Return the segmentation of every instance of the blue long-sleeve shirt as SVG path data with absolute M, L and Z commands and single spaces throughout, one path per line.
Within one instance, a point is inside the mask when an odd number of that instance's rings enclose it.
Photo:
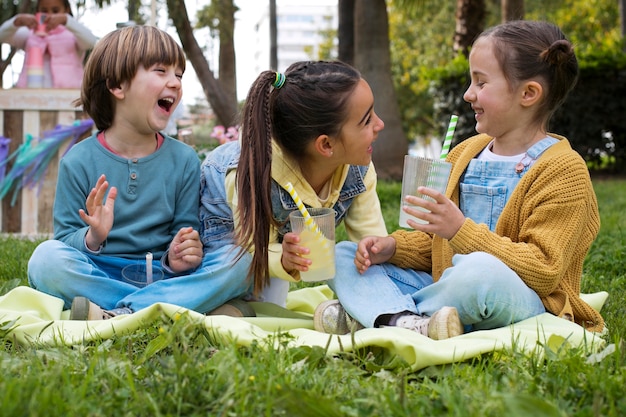
M 179 228 L 191 226 L 198 231 L 199 225 L 198 217 L 200 174 L 200 161 L 195 151 L 190 146 L 166 136 L 161 146 L 152 154 L 142 158 L 127 159 L 114 154 L 103 147 L 95 134 L 73 146 L 60 162 L 54 207 L 54 238 L 82 251 L 87 251 L 84 240 L 88 227 L 78 214 L 80 208 L 86 209 L 85 204 L 87 196 L 101 175 L 105 174 L 110 187 L 115 186 L 118 192 L 114 207 L 114 222 L 101 253 L 107 255 L 134 258 L 143 258 L 147 252 L 152 252 L 156 260 L 164 254 Z

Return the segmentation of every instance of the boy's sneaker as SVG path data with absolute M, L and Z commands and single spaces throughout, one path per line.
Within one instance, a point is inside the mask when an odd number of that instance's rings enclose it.
M 409 329 L 435 340 L 440 340 L 449 338 L 463 334 L 463 326 L 461 322 L 456 308 L 452 307 L 444 307 L 434 313 L 431 317 L 409 313 L 399 313 L 394 315 L 391 319 L 389 325 Z
M 349 316 L 338 300 L 328 300 L 319 304 L 316 308 L 314 314 L 314 326 L 315 330 L 324 333 L 344 335 L 365 328 L 361 324 Z
M 205 314 L 208 315 L 224 315 L 234 317 L 256 317 L 256 313 L 252 307 L 245 301 L 241 299 L 232 299 L 227 302 L 219 307 Z
M 74 297 L 72 304 L 70 314 L 70 320 L 104 320 L 121 315 L 133 314 L 133 311 L 128 307 L 122 307 L 109 310 L 105 310 L 85 297 L 79 297 Z

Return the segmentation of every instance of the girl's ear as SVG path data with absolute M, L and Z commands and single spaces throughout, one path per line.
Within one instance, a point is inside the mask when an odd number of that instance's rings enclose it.
M 540 101 L 543 96 L 543 88 L 541 84 L 535 81 L 529 81 L 525 83 L 521 92 L 522 93 L 521 106 L 528 107 L 533 105 Z
M 315 149 L 320 155 L 324 156 L 329 157 L 333 155 L 333 144 L 331 138 L 327 135 L 320 135 L 315 139 L 314 144 Z

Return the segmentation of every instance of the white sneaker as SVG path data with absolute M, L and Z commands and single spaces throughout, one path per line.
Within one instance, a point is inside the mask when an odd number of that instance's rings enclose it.
M 458 315 L 456 308 L 452 307 L 443 307 L 430 317 L 411 313 L 400 313 L 395 315 L 390 321 L 389 325 L 409 329 L 435 340 L 442 340 L 463 334 L 463 326 Z

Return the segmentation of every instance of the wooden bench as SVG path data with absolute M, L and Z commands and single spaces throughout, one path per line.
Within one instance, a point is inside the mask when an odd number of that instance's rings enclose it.
M 28 134 L 33 136 L 33 143 L 46 131 L 52 130 L 58 125 L 70 125 L 78 120 L 86 117 L 81 109 L 75 108 L 72 102 L 80 96 L 80 89 L 24 89 L 14 88 L 0 91 L 0 132 L 4 137 L 12 139 L 9 145 L 9 156 L 20 147 Z M 1 219 L 0 232 L 28 236 L 51 236 L 53 229 L 52 213 L 58 170 L 58 161 L 70 142 L 68 138 L 65 144 L 60 148 L 58 154 L 51 160 L 41 187 L 23 187 L 14 203 L 11 204 L 13 190 L 1 200 L 0 211 Z M 6 172 L 10 171 L 13 161 L 6 166 Z M 82 137 L 88 136 L 89 132 Z

